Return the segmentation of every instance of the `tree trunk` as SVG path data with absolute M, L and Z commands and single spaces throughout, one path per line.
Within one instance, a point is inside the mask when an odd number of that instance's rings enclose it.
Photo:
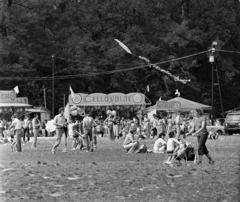
M 0 3 L 0 69 L 3 65 L 3 61 L 4 47 L 4 25 L 5 17 L 5 13 L 7 9 L 7 6 L 8 0 L 1 0 Z

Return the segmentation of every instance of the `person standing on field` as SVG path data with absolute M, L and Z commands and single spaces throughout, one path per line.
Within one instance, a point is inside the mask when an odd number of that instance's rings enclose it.
M 4 123 L 2 117 L 0 117 L 0 138 L 3 138 L 4 136 L 3 131 L 4 127 Z
M 60 144 L 62 140 L 62 152 L 65 153 L 66 153 L 67 147 L 66 137 L 65 130 L 66 124 L 64 114 L 64 110 L 61 106 L 61 108 L 59 108 L 59 114 L 54 117 L 53 125 L 56 125 L 56 142 L 53 147 L 52 149 L 52 153 L 55 154 L 57 148 Z
M 15 113 L 12 117 L 12 123 L 9 127 L 8 130 L 9 130 L 14 127 L 14 133 L 16 136 L 16 152 L 22 152 L 21 145 L 21 138 L 22 128 L 22 124 L 20 120 L 18 119 L 16 114 Z
M 86 152 L 90 152 L 89 151 L 93 152 L 93 140 L 92 131 L 94 123 L 93 119 L 89 113 L 85 111 L 86 115 L 86 116 L 83 120 L 84 137 L 86 142 Z
M 208 149 L 207 151 L 206 142 L 208 138 L 208 132 L 206 126 L 206 117 L 204 116 L 202 116 L 202 111 L 198 109 L 196 109 L 195 111 L 194 109 L 194 114 L 196 117 L 193 121 L 193 126 L 190 131 L 185 135 L 187 136 L 191 134 L 193 135 L 191 136 L 197 136 L 198 144 L 198 152 L 199 158 L 197 164 L 202 164 L 203 155 L 206 155 L 208 159 L 210 164 L 214 164 L 214 161 L 210 155 Z
M 35 114 L 33 120 L 32 119 L 33 134 L 33 139 L 32 148 L 36 148 L 37 142 L 37 138 L 40 130 L 41 124 L 41 123 L 38 118 L 38 114 Z
M 30 129 L 31 121 L 28 114 L 27 116 L 26 114 L 26 116 L 23 122 L 23 126 L 24 130 L 23 135 L 23 142 L 25 142 L 25 140 L 26 142 L 25 137 L 27 137 L 27 142 L 28 141 L 30 140 L 30 130 L 29 132 Z

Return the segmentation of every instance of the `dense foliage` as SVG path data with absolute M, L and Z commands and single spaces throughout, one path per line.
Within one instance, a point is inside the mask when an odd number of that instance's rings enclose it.
M 163 64 L 159 66 L 184 79 L 191 79 L 190 83 L 184 84 L 176 82 L 169 77 L 154 69 L 146 67 L 140 69 L 112 74 L 106 74 L 95 76 L 80 76 L 72 79 L 69 75 L 96 73 L 129 68 L 144 65 L 143 61 L 129 55 L 115 42 L 114 38 L 119 39 L 130 48 L 133 53 L 149 58 L 154 63 L 160 62 L 208 50 L 214 40 L 218 42 L 218 50 L 240 51 L 240 4 L 238 0 L 167 0 L 121 0 L 33 0 L 29 1 L 21 0 L 5 0 L 0 3 L 1 14 L 0 19 L 1 26 L 0 43 L 1 47 L 0 72 L 0 90 L 9 90 L 18 85 L 20 89 L 20 96 L 28 96 L 30 103 L 34 105 L 43 105 L 43 87 L 47 91 L 47 105 L 51 110 L 52 83 L 51 79 L 37 79 L 32 77 L 47 77 L 52 75 L 53 57 L 54 53 L 55 76 L 69 76 L 64 79 L 56 79 L 55 83 L 56 95 L 55 93 L 56 108 L 63 105 L 63 94 L 69 94 L 69 85 L 71 85 L 74 91 L 88 93 L 101 92 L 105 93 L 118 92 L 128 93 L 138 91 L 144 93 L 149 83 L 150 91 L 145 95 L 154 103 L 161 97 L 165 100 L 174 97 L 175 90 L 179 89 L 182 97 L 211 105 L 211 66 L 207 53 L 169 63 Z M 240 53 L 222 52 L 217 53 L 216 65 L 219 71 L 224 110 L 240 107 L 240 77 Z M 215 97 L 216 115 L 219 116 L 221 110 L 218 89 L 215 85 Z

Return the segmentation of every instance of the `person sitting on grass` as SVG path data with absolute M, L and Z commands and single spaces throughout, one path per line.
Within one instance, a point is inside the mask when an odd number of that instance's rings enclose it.
M 214 131 L 213 127 L 209 132 L 208 137 L 208 139 L 212 139 L 213 140 L 218 138 L 218 133 L 215 131 Z
M 167 152 L 169 156 L 168 155 L 168 159 L 163 163 L 165 164 L 169 164 L 173 163 L 171 162 L 174 157 L 173 156 L 173 155 L 176 150 L 177 148 L 178 150 L 177 146 L 180 146 L 181 143 L 175 138 L 174 139 L 175 135 L 175 134 L 172 130 L 169 134 L 169 138 L 167 142 Z
M 136 131 L 136 136 L 137 138 L 135 139 L 140 140 L 146 139 L 146 138 L 142 132 L 141 134 L 141 129 L 138 127 Z
M 165 140 L 164 139 L 166 135 L 164 134 L 166 133 L 160 133 L 159 135 L 158 133 L 157 139 L 154 144 L 153 151 L 153 153 L 164 153 L 166 151 L 167 145 Z
M 135 127 L 131 127 L 129 132 L 126 136 L 123 144 L 123 148 L 126 149 L 127 154 L 128 153 L 133 153 L 139 149 L 139 145 L 140 146 L 138 141 L 136 139 L 135 141 L 134 134 L 136 133 L 136 129 Z

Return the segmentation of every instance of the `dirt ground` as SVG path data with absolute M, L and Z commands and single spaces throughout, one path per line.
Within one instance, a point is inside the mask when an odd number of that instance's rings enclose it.
M 68 150 L 67 154 L 61 153 L 60 148 L 55 155 L 51 153 L 52 144 L 45 139 L 38 140 L 38 149 L 31 149 L 30 144 L 23 146 L 23 153 L 12 153 L 10 149 L 10 145 L 0 145 L 0 193 L 1 201 L 22 201 L 26 202 L 31 201 L 43 201 L 47 202 L 56 201 L 112 201 L 158 201 L 181 202 L 196 201 L 221 202 L 240 201 L 240 163 L 239 158 L 240 136 L 223 136 L 216 140 L 208 140 L 207 144 L 208 148 L 216 162 L 215 165 L 210 165 L 205 157 L 202 167 L 195 165 L 191 162 L 184 163 L 180 166 L 169 167 L 162 162 L 168 157 L 164 154 L 126 154 L 122 147 L 122 140 L 110 141 L 106 138 L 98 138 L 98 147 L 97 152 L 89 153 L 78 150 L 74 151 Z M 148 148 L 152 148 L 153 144 L 153 140 L 142 141 L 147 144 Z M 70 140 L 67 148 L 70 149 Z M 55 139 L 48 139 L 53 142 Z

